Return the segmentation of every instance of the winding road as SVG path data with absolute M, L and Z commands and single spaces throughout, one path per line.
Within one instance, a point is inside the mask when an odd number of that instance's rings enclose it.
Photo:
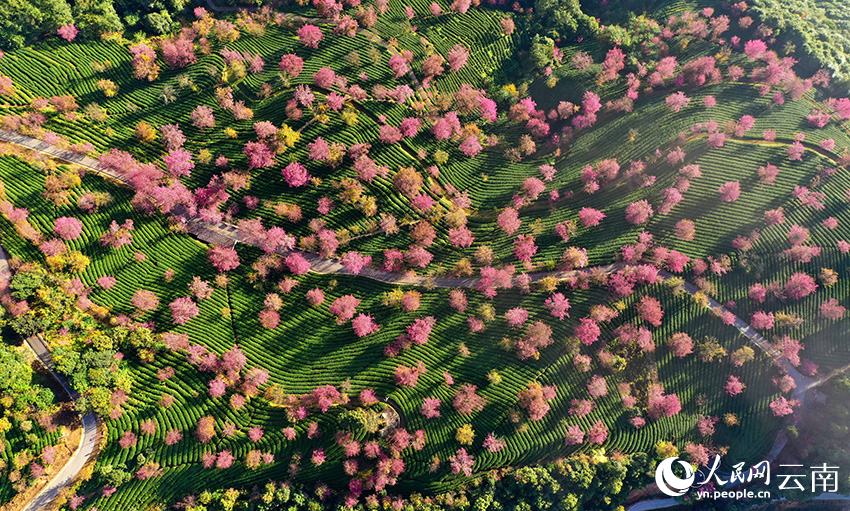
M 97 421 L 94 414 L 90 413 L 81 417 L 83 431 L 81 441 L 69 460 L 61 470 L 47 485 L 43 490 L 30 501 L 23 511 L 38 511 L 46 508 L 48 504 L 58 497 L 61 491 L 72 483 L 74 478 L 82 469 L 96 450 L 98 436 L 97 431 Z M 26 339 L 26 343 L 51 372 L 57 380 L 75 401 L 79 396 L 69 386 L 65 378 L 52 371 L 53 364 L 49 350 L 39 336 L 34 336 Z
M 42 154 L 74 164 L 129 186 L 126 177 L 101 165 L 94 159 L 46 143 L 37 139 L 9 131 L 0 130 L 0 140 L 33 150 Z M 816 379 L 804 376 L 774 347 L 744 320 L 736 316 L 733 325 L 758 348 L 769 356 L 791 376 L 796 384 L 791 397 L 805 404 L 808 390 L 821 384 L 826 378 Z M 83 441 L 72 460 L 50 484 L 24 511 L 34 511 L 51 500 L 64 485 L 68 484 L 92 453 L 96 430 L 93 416 L 84 416 L 83 421 L 85 432 Z M 431 286 L 446 288 L 474 288 L 479 279 L 471 278 L 431 277 L 394 273 L 372 268 L 363 268 L 358 276 L 396 285 Z M 224 245 L 242 243 L 260 247 L 262 240 L 250 240 L 241 236 L 237 226 L 225 222 L 215 223 L 206 222 L 196 216 L 186 215 L 186 230 L 199 239 L 209 243 Z M 281 250 L 277 252 L 283 255 L 297 252 L 312 264 L 311 271 L 322 274 L 353 274 L 337 260 L 323 258 L 314 253 L 300 250 Z M 623 262 L 570 271 L 555 271 L 530 274 L 531 281 L 535 282 L 549 276 L 561 280 L 580 274 L 611 274 L 627 267 Z M 672 507 L 680 504 L 673 499 L 656 499 L 637 502 L 629 507 L 627 511 L 642 511 Z M 766 459 L 773 461 L 783 449 L 787 441 L 784 434 L 780 433 Z M 34 352 L 45 360 L 49 360 L 49 355 L 40 339 L 35 338 L 26 340 Z M 731 312 L 712 298 L 708 296 L 708 306 L 717 312 Z M 700 291 L 693 283 L 684 282 L 683 289 L 693 297 Z M 662 271 L 658 273 L 665 282 L 676 277 L 672 274 Z M 8 265 L 3 252 L 0 263 L 8 274 Z
M 80 443 L 70 458 L 56 476 L 24 507 L 23 511 L 37 511 L 43 509 L 58 496 L 60 491 L 68 485 L 84 466 L 95 450 L 97 439 L 97 422 L 94 414 L 86 414 L 81 417 L 83 431 Z M 73 400 L 78 398 L 77 393 L 71 389 L 64 377 L 53 372 L 53 361 L 48 348 L 40 337 L 34 336 L 25 340 L 28 346 L 42 363 L 51 373 Z M 12 275 L 5 250 L 0 246 L 0 283 L 3 283 L 2 290 L 6 293 Z

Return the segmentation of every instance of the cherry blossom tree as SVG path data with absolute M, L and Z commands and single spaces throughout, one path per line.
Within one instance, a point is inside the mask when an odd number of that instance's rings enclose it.
M 456 44 L 450 50 L 446 57 L 449 64 L 449 70 L 454 73 L 460 70 L 467 62 L 469 55 L 469 50 L 460 44 Z
M 544 304 L 553 316 L 562 321 L 565 317 L 569 317 L 569 312 L 570 306 L 569 301 L 562 293 L 558 292 L 545 300 Z
M 773 327 L 774 323 L 774 316 L 772 312 L 756 311 L 751 316 L 750 321 L 750 325 L 754 328 L 758 330 L 767 330 Z
M 578 445 L 583 443 L 585 435 L 578 425 L 571 425 L 567 427 L 567 432 L 565 437 L 565 441 L 566 445 Z
M 167 171 L 174 177 L 180 177 L 189 176 L 195 165 L 192 159 L 192 154 L 188 151 L 182 148 L 169 150 L 168 154 L 163 156 L 163 160 Z
M 744 44 L 744 52 L 747 57 L 751 60 L 758 60 L 764 55 L 767 50 L 767 46 L 765 42 L 761 40 L 757 39 L 752 40 L 748 41 Z
M 805 297 L 815 292 L 818 287 L 814 279 L 808 274 L 801 272 L 797 272 L 792 275 L 785 284 L 784 289 L 785 296 L 793 300 L 797 300 Z
M 588 345 L 595 343 L 599 338 L 601 331 L 596 321 L 590 318 L 581 318 L 578 324 L 574 328 L 574 334 L 583 344 Z
M 606 381 L 602 376 L 598 375 L 594 375 L 588 380 L 587 386 L 588 394 L 594 399 L 608 395 L 608 390 Z
M 518 394 L 519 405 L 526 410 L 529 415 L 529 419 L 533 421 L 538 421 L 543 419 L 549 411 L 551 407 L 547 402 L 553 400 L 556 396 L 556 386 L 543 386 L 536 382 L 530 382 L 526 390 L 521 390 Z
M 497 224 L 506 234 L 511 235 L 518 229 L 521 224 L 517 210 L 508 206 L 497 216 Z
M 212 128 L 215 124 L 215 119 L 212 108 L 204 105 L 199 105 L 190 113 L 190 119 L 194 126 L 202 130 L 208 128 Z
M 774 416 L 781 417 L 789 415 L 793 413 L 794 407 L 799 403 L 795 400 L 788 400 L 784 397 L 780 397 L 770 403 L 769 407 Z
M 215 435 L 215 421 L 213 417 L 209 415 L 203 417 L 197 422 L 196 433 L 197 440 L 205 444 L 210 442 Z
M 64 240 L 68 241 L 76 239 L 81 235 L 83 228 L 83 224 L 79 219 L 71 217 L 60 217 L 55 220 L 54 227 L 54 232 Z
M 717 191 L 720 195 L 720 199 L 724 202 L 732 202 L 738 199 L 741 193 L 740 183 L 737 181 L 732 181 L 724 183 Z
M 418 382 L 419 376 L 427 372 L 425 365 L 422 361 L 419 361 L 416 366 L 407 366 L 401 365 L 397 366 L 394 372 L 395 381 L 397 385 L 411 387 L 415 387 Z
M 220 272 L 225 272 L 230 271 L 238 267 L 240 263 L 238 255 L 233 248 L 217 245 L 213 245 L 208 251 L 208 258 L 212 265 Z
M 601 420 L 597 420 L 591 427 L 587 434 L 587 438 L 590 443 L 603 444 L 609 435 L 609 431 L 607 427 Z
M 441 403 L 439 399 L 433 398 L 425 398 L 422 406 L 420 411 L 422 415 L 429 419 L 433 418 L 440 417 L 440 413 L 439 409 Z
M 654 213 L 653 209 L 647 200 L 640 200 L 631 203 L 627 206 L 625 212 L 627 222 L 637 225 L 647 222 Z
M 193 40 L 182 35 L 165 39 L 160 43 L 160 49 L 162 53 L 163 61 L 173 69 L 182 68 L 197 62 Z
M 294 54 L 284 54 L 281 58 L 279 65 L 280 72 L 289 79 L 293 79 L 298 77 L 302 71 L 304 62 L 302 58 Z
M 847 310 L 845 307 L 839 304 L 837 299 L 832 298 L 821 304 L 819 309 L 820 317 L 834 321 L 841 319 L 846 314 Z
M 727 380 L 724 390 L 728 395 L 733 396 L 740 394 L 745 390 L 746 386 L 744 383 L 743 384 L 737 376 L 730 375 Z
M 454 309 L 459 312 L 463 313 L 468 305 L 468 303 L 465 292 L 460 289 L 452 289 L 449 293 L 449 305 Z
M 267 168 L 273 165 L 275 161 L 275 157 L 274 153 L 266 143 L 260 142 L 248 141 L 244 147 L 243 152 L 248 158 L 248 165 L 249 169 Z
M 666 97 L 666 104 L 668 108 L 677 113 L 683 108 L 687 106 L 690 102 L 690 98 L 687 98 L 683 91 L 679 91 Z
M 681 411 L 681 404 L 677 394 L 669 394 L 665 395 L 663 389 L 660 385 L 655 384 L 648 394 L 647 407 L 650 418 L 657 419 L 663 417 L 671 417 L 677 414 Z
M 582 223 L 587 227 L 596 226 L 607 216 L 599 210 L 587 207 L 583 207 L 579 212 L 579 218 Z
M 167 151 L 173 151 L 181 148 L 187 139 L 181 130 L 180 131 L 179 125 L 171 124 L 161 126 L 160 131 L 163 143 Z
M 796 141 L 789 145 L 786 149 L 786 154 L 791 161 L 801 161 L 803 155 L 805 151 L 804 147 L 800 141 Z
M 661 326 L 662 322 L 663 312 L 660 302 L 652 296 L 644 295 L 637 305 L 636 310 L 641 319 L 656 327 Z
M 512 327 L 519 327 L 523 325 L 527 320 L 529 316 L 528 310 L 518 307 L 509 309 L 509 310 L 505 312 L 505 318 L 508 324 Z
M 363 314 L 361 313 L 352 320 L 352 326 L 357 337 L 361 338 L 372 333 L 377 332 L 380 327 L 379 326 L 371 315 Z
M 129 431 L 125 431 L 119 440 L 119 446 L 123 449 L 129 449 L 137 444 L 137 437 L 133 432 Z
M 156 51 L 145 43 L 139 43 L 129 47 L 129 51 L 133 55 L 131 63 L 134 70 L 134 77 L 141 80 L 154 81 L 159 75 L 160 67 L 156 62 Z
M 453 474 L 459 474 L 461 473 L 468 477 L 473 475 L 472 469 L 474 465 L 474 457 L 467 453 L 466 448 L 460 448 L 455 455 L 452 455 L 449 459 Z
M 169 304 L 172 316 L 172 319 L 175 324 L 183 325 L 191 319 L 199 314 L 199 309 L 197 305 L 189 296 L 177 298 Z
M 159 305 L 159 299 L 152 291 L 139 289 L 135 291 L 131 299 L 131 304 L 141 311 L 151 311 L 157 309 Z
M 261 325 L 264 328 L 271 330 L 275 329 L 279 325 L 280 319 L 280 314 L 276 310 L 268 309 L 262 309 L 258 314 L 258 319 Z
M 78 28 L 73 24 L 66 24 L 57 29 L 57 34 L 62 38 L 68 42 L 71 42 L 75 40 L 79 32 Z
M 681 239 L 686 241 L 693 240 L 695 235 L 695 225 L 693 221 L 687 219 L 683 219 L 678 221 L 675 227 L 676 235 Z
M 535 243 L 535 238 L 528 234 L 519 235 L 515 240 L 513 251 L 515 256 L 521 261 L 529 262 L 533 256 L 537 251 L 538 248 Z
M 330 312 L 336 316 L 337 316 L 337 324 L 340 325 L 345 323 L 353 318 L 356 311 L 357 306 L 362 302 L 352 295 L 343 295 L 333 301 L 330 307 Z
M 454 398 L 453 405 L 458 412 L 462 414 L 467 415 L 483 410 L 487 402 L 486 398 L 477 394 L 477 386 L 468 383 L 461 385 Z
M 306 24 L 297 30 L 297 34 L 299 41 L 307 47 L 317 49 L 320 41 L 324 37 L 319 27 L 311 24 Z

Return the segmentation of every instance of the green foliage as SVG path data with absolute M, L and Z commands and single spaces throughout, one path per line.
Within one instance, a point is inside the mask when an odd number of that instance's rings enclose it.
M 751 5 L 765 23 L 780 30 L 794 44 L 800 42 L 806 53 L 819 61 L 823 67 L 831 70 L 837 79 L 850 83 L 850 12 L 845 2 L 838 0 L 754 0 Z
M 584 13 L 579 0 L 535 0 L 534 9 L 535 20 L 539 27 L 542 34 L 555 38 L 572 39 L 577 36 L 592 36 L 598 29 L 598 22 L 592 17 Z
M 94 36 L 105 32 L 120 31 L 123 27 L 112 0 L 76 0 L 74 6 L 74 22 L 83 35 Z
M 14 395 L 25 391 L 31 382 L 32 374 L 32 370 L 23 357 L 17 350 L 13 350 L 4 344 L 0 344 L 0 390 L 5 396 L 8 393 Z
M 33 41 L 44 33 L 53 32 L 60 27 L 72 22 L 71 9 L 68 3 L 64 0 L 9 0 L 0 3 L 0 48 L 7 49 L 12 49 L 20 47 Z
M 145 27 L 150 31 L 156 34 L 164 34 L 172 32 L 174 29 L 174 23 L 168 11 L 162 10 L 163 11 L 149 13 L 145 17 Z

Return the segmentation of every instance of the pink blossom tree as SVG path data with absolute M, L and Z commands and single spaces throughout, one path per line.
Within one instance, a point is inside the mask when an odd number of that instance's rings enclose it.
M 306 24 L 297 30 L 297 34 L 299 41 L 307 47 L 317 49 L 320 41 L 324 37 L 319 27 L 311 24 Z
M 601 333 L 601 331 L 596 321 L 590 318 L 581 318 L 578 324 L 574 328 L 574 334 L 579 341 L 586 345 L 592 344 L 598 340 Z
M 192 39 L 186 37 L 181 35 L 163 40 L 160 45 L 163 61 L 173 69 L 182 68 L 197 62 L 194 46 Z
M 355 334 L 359 338 L 365 337 L 365 336 L 378 331 L 380 327 L 379 326 L 371 315 L 363 314 L 361 313 L 351 321 Z
M 266 143 L 260 142 L 248 141 L 243 149 L 243 152 L 248 159 L 248 165 L 249 169 L 267 168 L 273 165 L 275 160 L 274 152 L 271 149 Z
M 518 229 L 521 224 L 517 210 L 508 206 L 497 216 L 497 224 L 506 234 L 511 235 Z
M 839 304 L 837 298 L 831 298 L 820 305 L 819 311 L 820 317 L 830 320 L 835 321 L 839 320 L 846 314 L 847 310 L 845 307 Z
M 599 210 L 587 207 L 583 207 L 579 212 L 579 218 L 582 223 L 587 227 L 596 226 L 607 216 Z
M 202 131 L 207 128 L 212 128 L 215 124 L 215 119 L 212 108 L 204 105 L 199 105 L 190 113 L 190 119 L 194 126 L 202 130 Z
M 79 32 L 78 28 L 73 24 L 66 24 L 57 29 L 57 34 L 62 38 L 68 42 L 71 42 L 75 40 Z
M 675 357 L 682 358 L 689 354 L 693 353 L 694 343 L 693 339 L 687 334 L 682 332 L 679 332 L 672 335 L 667 341 L 667 345 Z
M 159 305 L 159 299 L 152 291 L 140 289 L 135 291 L 131 299 L 131 304 L 139 310 L 142 311 L 151 311 L 157 309 Z
M 662 322 L 663 312 L 660 302 L 652 296 L 644 295 L 637 305 L 636 310 L 641 319 L 656 327 L 661 326 Z
M 728 395 L 733 396 L 740 394 L 745 390 L 746 386 L 744 383 L 742 383 L 738 377 L 731 375 L 728 378 L 724 388 L 725 391 Z
M 609 431 L 607 427 L 601 420 L 597 420 L 591 427 L 587 434 L 587 438 L 590 443 L 603 444 L 609 435 Z
M 449 70 L 454 73 L 460 70 L 467 62 L 469 55 L 469 50 L 460 44 L 456 44 L 450 50 L 446 58 L 449 64 Z
M 647 222 L 654 213 L 653 209 L 647 200 L 640 200 L 631 203 L 627 206 L 625 212 L 627 222 L 637 225 Z
M 460 389 L 457 392 L 453 401 L 454 408 L 461 414 L 468 415 L 483 409 L 487 402 L 486 398 L 477 394 L 477 386 L 470 384 L 462 384 Z
M 187 139 L 181 130 L 180 131 L 179 125 L 171 124 L 161 126 L 160 131 L 163 143 L 167 151 L 173 151 L 181 148 Z
M 337 324 L 340 325 L 345 323 L 353 318 L 356 311 L 357 306 L 362 302 L 352 295 L 343 295 L 333 301 L 330 307 L 330 312 L 336 316 L 337 316 Z
M 751 316 L 750 321 L 750 325 L 754 328 L 758 330 L 767 330 L 773 327 L 774 323 L 774 316 L 772 312 L 756 311 Z
M 543 386 L 536 382 L 530 382 L 526 390 L 521 390 L 518 394 L 519 405 L 526 410 L 531 421 L 538 421 L 543 419 L 549 411 L 551 407 L 547 402 L 553 400 L 556 396 L 556 386 Z
M 815 292 L 818 287 L 814 279 L 808 274 L 801 272 L 795 273 L 789 278 L 784 287 L 785 296 L 793 300 L 797 300 L 805 297 Z
M 472 471 L 474 464 L 474 457 L 467 453 L 466 448 L 460 448 L 455 455 L 452 455 L 449 459 L 453 474 L 459 474 L 461 473 L 468 477 L 472 475 Z
M 723 202 L 732 202 L 738 199 L 741 193 L 740 183 L 737 181 L 731 181 L 723 184 L 718 190 L 720 197 Z
M 793 413 L 794 409 L 798 402 L 794 400 L 788 400 L 784 397 L 780 397 L 770 403 L 769 407 L 774 416 L 781 417 L 789 415 Z
M 298 77 L 302 71 L 304 62 L 302 58 L 294 54 L 284 54 L 281 58 L 279 65 L 279 69 L 283 73 L 285 77 L 294 79 Z
M 189 296 L 177 298 L 169 304 L 173 322 L 179 325 L 183 325 L 191 319 L 199 314 L 199 309 L 197 305 Z
M 680 91 L 670 95 L 666 99 L 666 104 L 668 108 L 677 113 L 683 108 L 687 106 L 690 102 L 690 98 L 687 98 L 684 93 L 684 92 Z
M 570 308 L 569 300 L 561 293 L 557 292 L 545 300 L 544 305 L 550 312 L 552 316 L 562 321 L 566 317 L 570 317 L 568 312 Z
M 767 46 L 765 42 L 759 39 L 752 39 L 754 40 L 747 41 L 744 45 L 744 52 L 747 57 L 751 60 L 757 60 L 763 56 L 767 50 Z
M 422 406 L 420 411 L 423 416 L 429 419 L 433 418 L 440 417 L 440 413 L 439 409 L 441 403 L 439 399 L 433 398 L 425 398 Z
M 233 248 L 219 245 L 213 245 L 208 251 L 208 258 L 212 265 L 220 272 L 225 272 L 230 271 L 238 267 L 240 263 L 238 255 Z
M 192 159 L 192 154 L 188 151 L 184 149 L 173 149 L 168 152 L 168 154 L 163 156 L 163 160 L 165 164 L 166 169 L 172 176 L 177 177 L 189 176 L 195 165 Z
M 61 217 L 56 219 L 54 226 L 54 232 L 66 241 L 77 239 L 82 234 L 83 224 L 79 219 L 71 217 Z
M 578 425 L 571 425 L 567 427 L 567 432 L 565 437 L 565 441 L 566 445 L 578 445 L 583 443 L 585 435 Z

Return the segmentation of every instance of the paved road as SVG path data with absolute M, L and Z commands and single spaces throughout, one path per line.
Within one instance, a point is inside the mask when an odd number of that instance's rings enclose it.
M 69 485 L 73 479 L 80 471 L 92 455 L 96 447 L 97 441 L 97 424 L 94 414 L 87 414 L 82 417 L 83 434 L 82 441 L 70 459 L 63 468 L 33 500 L 25 507 L 22 511 L 37 511 L 43 509 L 59 495 L 60 491 Z
M 37 139 L 0 129 L 0 140 L 23 146 L 47 155 L 77 164 L 87 169 L 129 185 L 125 177 L 110 169 L 104 168 L 95 160 L 48 144 Z M 744 320 L 735 316 L 734 326 L 758 348 L 772 358 L 787 371 L 797 385 L 791 397 L 805 404 L 807 390 L 824 382 L 803 375 L 774 347 Z M 392 284 L 425 286 L 429 285 L 445 288 L 473 288 L 480 279 L 474 278 L 431 277 L 394 273 L 372 268 L 364 268 L 358 276 Z M 223 222 L 215 224 L 203 221 L 191 215 L 187 221 L 187 231 L 204 241 L 217 244 L 234 244 L 240 242 L 260 247 L 262 240 L 250 240 L 241 238 L 237 226 Z M 300 250 L 278 250 L 281 255 L 298 253 L 312 264 L 311 271 L 322 274 L 353 274 L 337 260 L 325 259 L 314 253 Z M 533 283 L 551 275 L 560 280 L 582 273 L 598 273 L 611 274 L 628 266 L 620 263 L 569 271 L 540 272 L 529 275 Z M 628 511 L 671 507 L 673 498 L 635 503 Z M 783 434 L 779 434 L 769 454 L 770 462 L 777 457 L 788 441 Z M 709 307 L 720 312 L 731 312 L 709 296 Z M 698 293 L 700 289 L 686 281 L 683 288 L 692 296 Z M 666 281 L 676 276 L 662 270 L 659 275 Z M 0 261 L 0 281 L 4 270 Z M 41 358 L 40 352 L 37 346 L 34 350 Z M 635 507 L 644 504 L 651 507 Z
M 81 442 L 61 471 L 56 475 L 40 493 L 33 498 L 23 511 L 37 511 L 44 508 L 58 496 L 61 490 L 67 487 L 87 462 L 94 452 L 97 444 L 97 422 L 94 414 L 89 413 L 81 417 L 83 431 Z M 79 396 L 69 385 L 66 379 L 52 371 L 53 363 L 49 349 L 40 336 L 33 336 L 25 340 L 29 347 L 51 372 L 56 379 L 75 401 Z M 4 265 L 8 266 L 5 256 L 5 252 L 0 247 L 0 268 Z
M 82 468 L 91 456 L 95 449 L 97 437 L 97 423 L 93 413 L 82 416 L 82 424 L 83 432 L 81 441 L 71 458 L 60 471 L 48 484 L 42 491 L 33 498 L 23 511 L 36 511 L 44 508 L 59 495 L 60 491 L 67 486 Z M 79 396 L 71 389 L 64 377 L 52 372 L 53 362 L 48 348 L 40 337 L 34 336 L 25 340 L 28 346 L 74 400 Z M 11 274 L 6 252 L 0 246 L 0 292 L 7 292 Z

